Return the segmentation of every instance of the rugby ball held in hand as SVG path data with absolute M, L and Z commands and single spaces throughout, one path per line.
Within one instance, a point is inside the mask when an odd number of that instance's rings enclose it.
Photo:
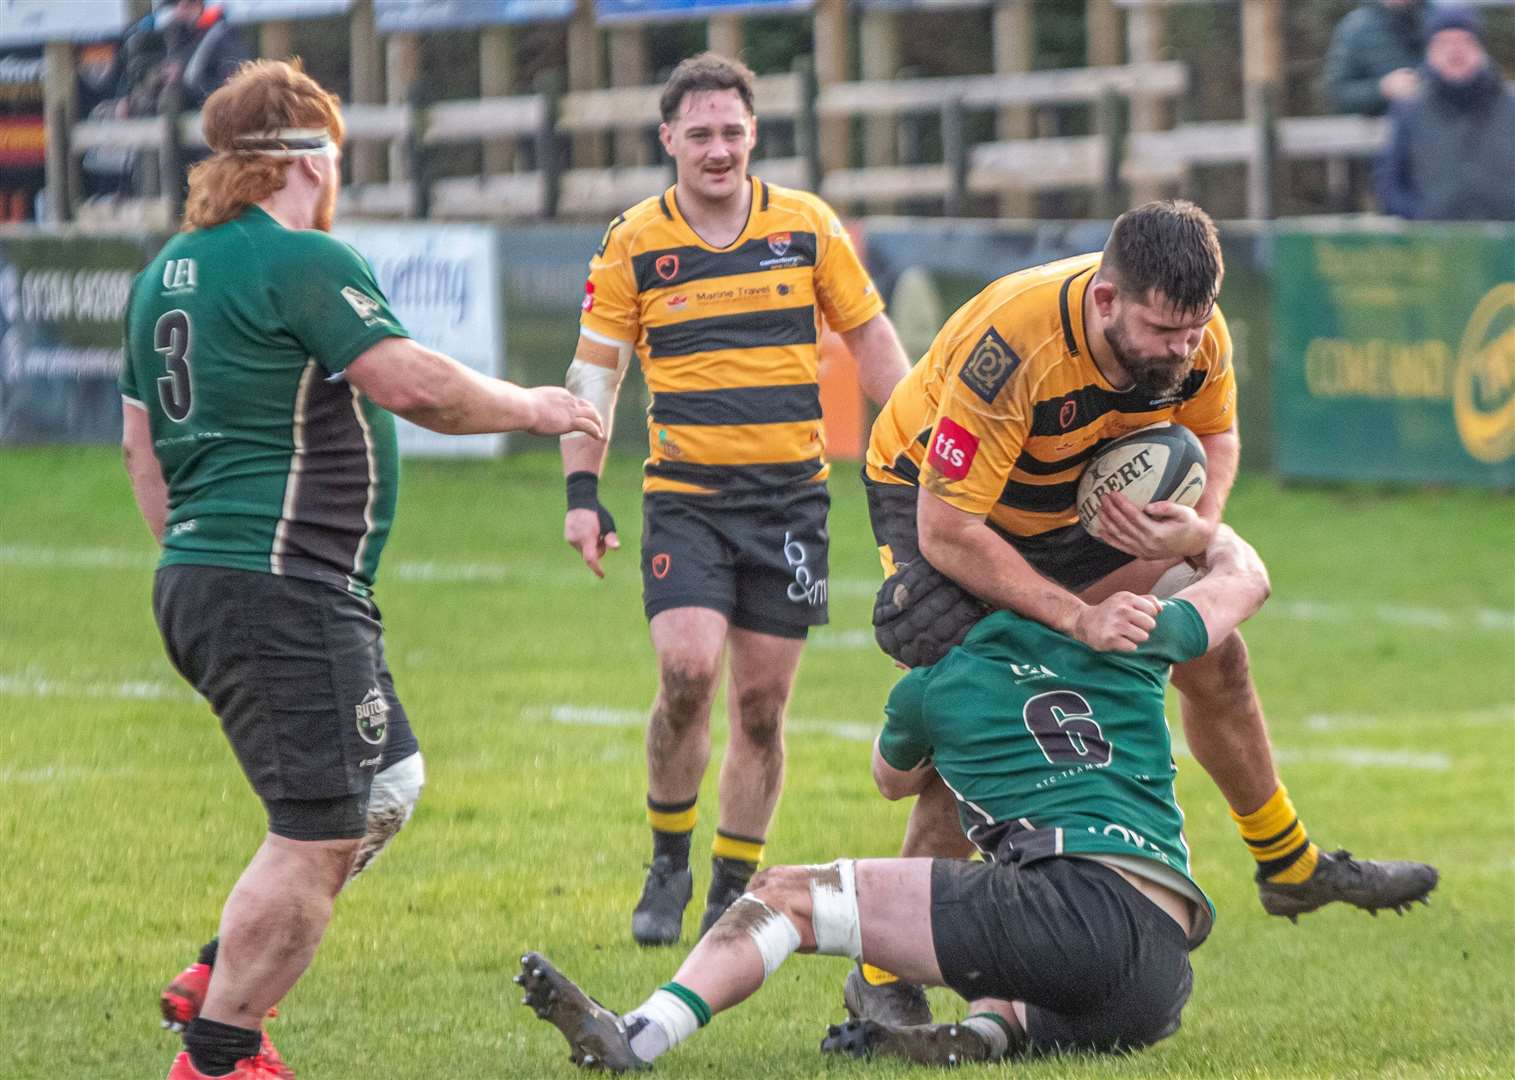
M 1206 476 L 1206 454 L 1198 438 L 1186 427 L 1168 422 L 1162 422 L 1128 434 L 1108 444 L 1089 462 L 1079 480 L 1077 491 L 1077 507 L 1081 524 L 1091 534 L 1099 538 L 1101 502 L 1105 495 L 1117 490 L 1139 507 L 1158 501 L 1171 501 L 1192 507 L 1198 502 L 1204 491 Z

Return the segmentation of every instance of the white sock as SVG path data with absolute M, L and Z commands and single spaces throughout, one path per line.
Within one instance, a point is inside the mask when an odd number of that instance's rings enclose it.
M 686 1039 L 698 1029 L 699 1023 L 694 1011 L 676 995 L 664 989 L 658 989 L 637 1009 L 622 1018 L 629 1029 L 635 1026 L 639 1017 L 648 1021 L 630 1040 L 631 1049 L 641 1060 L 649 1062 Z
M 1002 1023 L 983 1015 L 973 1015 L 961 1022 L 960 1026 L 967 1028 L 985 1040 L 989 1047 L 989 1060 L 996 1060 L 1004 1056 L 1008 1049 L 1008 1035 Z

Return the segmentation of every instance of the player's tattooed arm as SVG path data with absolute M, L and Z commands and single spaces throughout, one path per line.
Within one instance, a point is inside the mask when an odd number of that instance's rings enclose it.
M 123 400 L 123 458 L 136 502 L 146 524 L 156 540 L 161 543 L 168 511 L 168 496 L 166 483 L 154 449 L 146 410 L 137 403 Z

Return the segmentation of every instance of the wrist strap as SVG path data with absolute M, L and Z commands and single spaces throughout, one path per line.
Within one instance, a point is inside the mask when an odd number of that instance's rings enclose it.
M 566 476 L 567 508 L 571 510 L 576 509 L 598 510 L 600 506 L 598 495 L 598 475 L 586 470 L 572 473 Z

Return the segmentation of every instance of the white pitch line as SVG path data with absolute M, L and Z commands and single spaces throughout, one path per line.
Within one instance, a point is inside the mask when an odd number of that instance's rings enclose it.
M 1409 605 L 1381 604 L 1368 606 L 1275 598 L 1257 617 L 1328 623 L 1370 622 L 1424 629 L 1515 633 L 1515 610 L 1479 607 L 1458 611 Z M 398 559 L 384 564 L 380 578 L 413 584 L 494 583 L 514 579 L 547 580 L 556 584 L 593 584 L 594 578 L 577 566 L 546 572 L 532 563 Z M 126 548 L 96 547 L 55 548 L 13 544 L 0 546 L 0 565 L 86 569 L 151 568 L 157 558 L 153 551 Z M 880 582 L 872 578 L 832 578 L 829 593 L 839 597 L 872 597 Z M 835 640 L 821 644 L 825 632 L 816 634 L 818 648 L 847 650 L 874 648 L 868 631 L 837 631 Z
M 608 727 L 626 729 L 641 729 L 647 724 L 647 713 L 642 710 L 620 709 L 611 707 L 558 704 L 545 709 L 534 707 L 523 710 L 523 718 L 535 719 L 545 714 L 553 722 L 573 726 Z M 876 733 L 876 729 L 860 723 L 793 718 L 786 721 L 785 727 L 792 733 L 822 734 L 852 742 L 871 743 Z
M 119 700 L 193 700 L 198 696 L 184 686 L 167 682 L 151 680 L 89 682 L 53 679 L 30 670 L 23 672 L 0 672 L 0 695 L 36 698 L 59 697 Z
M 1429 720 L 1438 726 L 1479 727 L 1515 726 L 1515 709 L 1507 706 L 1497 706 L 1489 708 L 1458 713 L 1442 713 L 1432 710 L 1385 715 L 1361 714 L 1308 714 L 1303 719 L 1303 727 L 1314 732 L 1327 732 L 1361 730 L 1378 730 L 1424 726 Z

